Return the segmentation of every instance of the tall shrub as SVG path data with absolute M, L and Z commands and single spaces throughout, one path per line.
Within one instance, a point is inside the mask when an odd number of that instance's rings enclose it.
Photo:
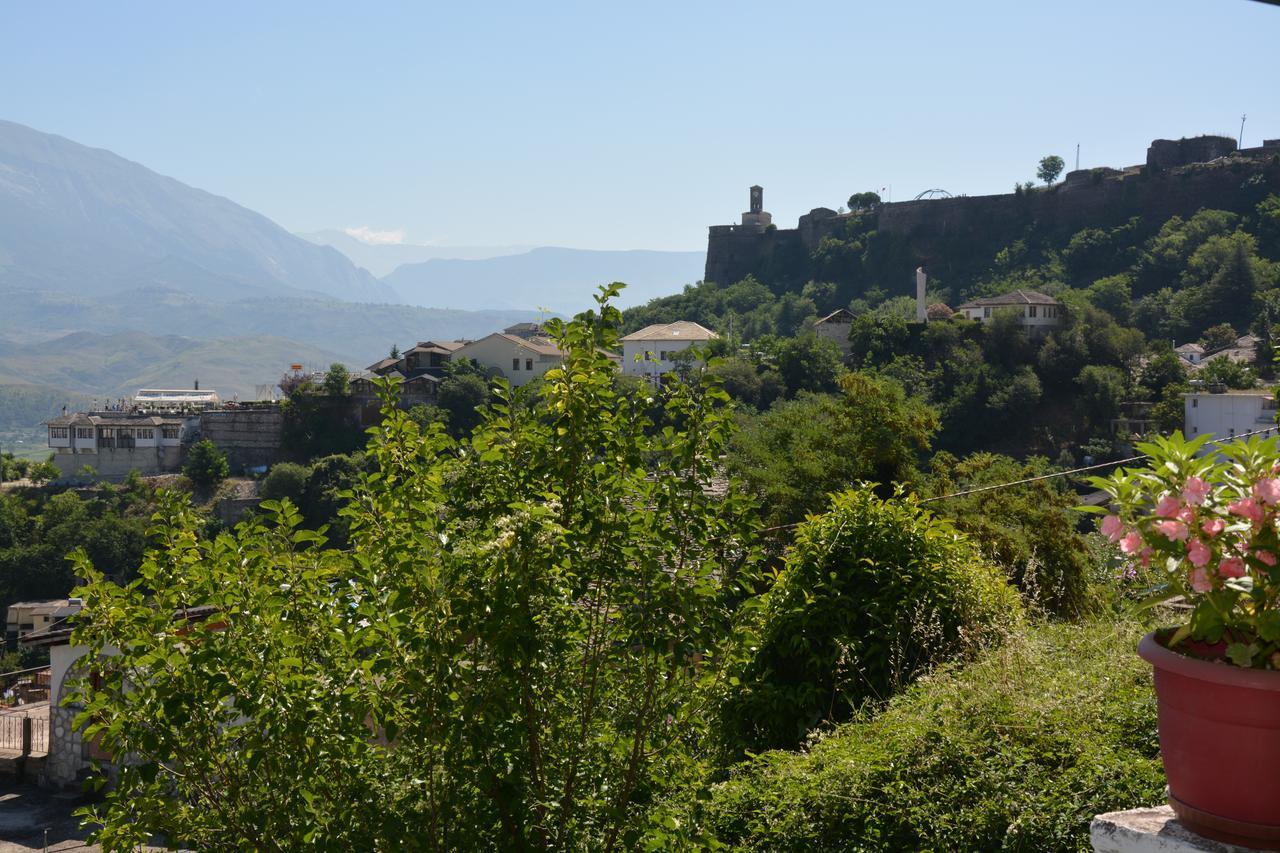
M 934 518 L 908 498 L 882 499 L 863 487 L 834 496 L 829 510 L 802 525 L 775 586 L 766 594 L 760 631 L 750 642 L 754 652 L 742 668 L 720 711 L 723 734 L 731 751 L 795 747 L 809 730 L 825 722 L 845 720 L 865 702 L 884 699 L 936 663 L 972 653 L 1000 638 L 1021 619 L 1019 595 L 948 522 Z

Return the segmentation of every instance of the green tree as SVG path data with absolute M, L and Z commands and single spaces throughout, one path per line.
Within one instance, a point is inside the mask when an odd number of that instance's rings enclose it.
M 389 354 L 389 358 L 394 359 L 399 359 L 401 355 L 397 344 L 393 343 L 390 349 Z
M 211 490 L 230 475 L 230 467 L 226 456 L 208 439 L 201 439 L 190 447 L 182 472 L 198 487 L 206 491 Z
M 87 731 L 114 754 L 131 756 L 98 811 L 107 849 L 130 849 L 158 831 L 193 848 L 386 849 L 410 843 L 426 849 L 657 849 L 685 845 L 661 805 L 676 792 L 693 792 L 702 776 L 705 710 L 736 650 L 730 606 L 752 582 L 751 514 L 734 490 L 721 497 L 708 490 L 731 429 L 723 392 L 710 380 L 693 387 L 667 382 L 662 405 L 681 426 L 659 431 L 617 396 L 612 363 L 598 347 L 616 348 L 621 315 L 606 302 L 618 285 L 606 289 L 599 310 L 548 327 L 568 356 L 547 375 L 542 408 L 518 405 L 504 383 L 474 434 L 460 444 L 390 405 L 369 447 L 374 472 L 363 477 L 344 513 L 351 525 L 351 551 L 335 551 L 287 505 L 264 503 L 265 519 L 213 541 L 199 539 L 190 509 L 170 499 L 158 514 L 157 543 L 141 567 L 141 586 L 109 584 L 86 559 L 79 562 L 88 617 L 76 630 L 96 678 L 77 687 Z
M 916 475 L 918 454 L 927 451 L 938 426 L 937 414 L 920 399 L 908 397 L 896 382 L 862 373 L 850 373 L 840 379 L 841 395 L 802 394 L 795 400 L 778 404 L 763 414 L 745 419 L 742 431 L 735 437 L 725 463 L 730 471 L 738 475 L 760 496 L 766 521 L 772 525 L 794 522 L 826 505 L 827 495 L 858 482 L 873 482 L 890 492 L 894 484 L 912 482 Z
M 349 372 L 343 363 L 332 363 L 324 378 L 323 389 L 325 394 L 332 397 L 346 397 L 349 393 Z
M 1203 367 L 1198 373 L 1196 378 L 1210 384 L 1220 383 L 1234 389 L 1248 389 L 1257 386 L 1257 378 L 1249 366 L 1224 356 L 1220 356 L 1206 361 Z
M 879 194 L 873 191 L 865 191 L 852 194 L 848 200 L 848 206 L 849 210 L 854 212 L 873 208 L 877 206 L 881 203 L 881 198 Z
M 301 504 L 310 470 L 306 467 L 295 463 L 283 462 L 273 466 L 263 481 L 260 491 L 260 496 L 267 500 L 279 501 L 288 497 L 296 506 Z
M 482 420 L 481 408 L 488 403 L 490 396 L 488 383 L 483 377 L 471 372 L 458 372 L 446 376 L 440 383 L 437 398 L 437 408 L 446 414 L 449 433 L 456 437 L 462 437 L 470 433 Z
M 1044 182 L 1046 186 L 1051 185 L 1055 182 L 1065 167 L 1065 162 L 1060 156 L 1054 155 L 1048 155 L 1040 160 L 1036 174 L 1037 178 Z
M 1234 346 L 1239 336 L 1234 328 L 1229 323 L 1221 323 L 1205 330 L 1201 337 L 1200 342 L 1207 353 L 1211 353 Z
M 1126 392 L 1126 382 L 1124 374 L 1118 368 L 1098 365 L 1089 365 L 1082 369 L 1076 380 L 1084 410 L 1089 423 L 1097 429 L 1109 428 L 1111 419 L 1117 417 Z

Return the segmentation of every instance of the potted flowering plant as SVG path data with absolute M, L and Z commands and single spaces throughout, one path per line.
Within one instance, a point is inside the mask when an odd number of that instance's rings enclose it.
M 1187 618 L 1177 625 L 1145 636 L 1138 653 L 1153 665 L 1162 756 L 1168 780 L 1171 806 L 1184 824 L 1205 836 L 1255 847 L 1280 850 L 1280 565 L 1280 534 L 1280 454 L 1276 438 L 1241 440 L 1206 451 L 1208 435 L 1187 441 L 1177 432 L 1172 437 L 1138 445 L 1151 458 L 1148 467 L 1121 470 L 1092 482 L 1111 495 L 1114 512 L 1101 519 L 1100 531 L 1118 545 L 1128 564 L 1127 572 L 1153 586 L 1147 606 L 1182 597 Z

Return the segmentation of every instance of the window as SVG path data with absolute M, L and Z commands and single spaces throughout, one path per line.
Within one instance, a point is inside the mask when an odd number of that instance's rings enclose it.
M 162 438 L 167 439 L 179 439 L 179 427 L 175 426 L 163 426 L 161 429 Z
M 991 315 L 991 307 L 983 307 L 984 315 L 983 313 L 984 318 L 989 318 Z
M 69 428 L 65 427 L 49 427 L 49 437 L 52 439 L 67 439 L 69 436 Z
M 1197 409 L 1198 405 L 1198 398 L 1192 398 L 1192 407 Z
M 525 371 L 533 371 L 533 360 L 530 358 L 525 360 Z
M 76 428 L 76 439 L 94 439 L 94 430 L 91 428 Z
M 1037 306 L 1033 305 L 1028 307 L 1028 317 L 1032 318 L 1036 318 L 1037 314 Z
M 512 371 L 519 371 L 520 367 L 520 358 L 512 358 Z
M 154 428 L 140 428 L 135 431 L 138 438 L 147 439 L 154 439 Z

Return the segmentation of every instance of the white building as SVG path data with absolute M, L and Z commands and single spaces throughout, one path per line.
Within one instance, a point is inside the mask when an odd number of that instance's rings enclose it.
M 468 358 L 506 378 L 513 387 L 519 387 L 542 375 L 548 370 L 559 365 L 566 354 L 550 339 L 543 337 L 523 337 L 502 331 L 468 343 L 452 352 L 452 359 Z
M 685 321 L 677 321 L 672 323 L 651 325 L 620 339 L 623 345 L 622 368 L 624 374 L 655 378 L 676 369 L 676 362 L 671 358 L 674 354 L 693 347 L 705 347 L 708 342 L 719 337 L 715 333 L 696 323 Z
M 851 350 L 849 335 L 855 315 L 847 309 L 841 308 L 816 321 L 814 325 L 814 331 L 820 337 L 831 341 L 837 345 L 846 356 Z
M 1019 289 L 1012 292 L 993 297 L 985 297 L 969 301 L 959 306 L 958 311 L 968 318 L 985 324 L 991 322 L 994 317 L 1007 313 L 1012 313 L 1019 318 L 1019 323 L 1030 335 L 1039 336 L 1061 326 L 1065 315 L 1064 306 L 1058 300 L 1039 292 Z
M 1210 434 L 1220 439 L 1276 428 L 1277 404 L 1273 390 L 1231 390 L 1215 393 L 1204 391 L 1184 394 L 1184 435 L 1189 438 Z
M 199 414 L 195 412 L 152 413 L 146 412 L 105 411 L 62 415 L 46 422 L 49 448 L 54 451 L 53 461 L 63 477 L 76 476 L 86 465 L 92 467 L 100 477 L 110 480 L 123 479 L 131 469 L 144 474 L 175 472 L 181 468 L 183 442 L 199 430 Z
M 1184 361 L 1191 366 L 1197 366 L 1202 363 L 1205 353 L 1204 347 L 1196 343 L 1186 343 L 1174 348 L 1174 352 Z

